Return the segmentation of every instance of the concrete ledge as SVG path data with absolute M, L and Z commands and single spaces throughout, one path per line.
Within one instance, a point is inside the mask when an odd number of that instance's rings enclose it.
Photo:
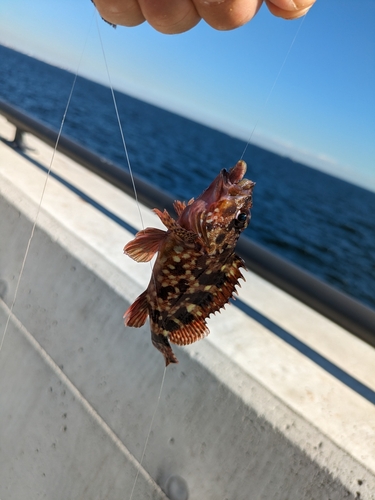
M 0 417 L 2 432 L 0 448 L 0 495 L 2 499 L 12 498 L 23 499 L 51 498 L 55 499 L 78 498 L 124 498 L 132 488 L 138 470 L 140 471 L 136 485 L 136 498 L 166 500 L 166 496 L 139 464 L 113 432 L 37 342 L 12 314 L 0 360 Z M 10 313 L 9 309 L 0 300 L 0 323 L 3 327 Z
M 80 498 L 63 491 L 66 483 L 75 493 L 91 487 L 104 470 L 103 488 L 94 490 L 84 498 L 129 498 L 136 464 L 132 457 L 140 458 L 164 372 L 160 354 L 150 345 L 148 328 L 124 330 L 121 314 L 147 283 L 151 267 L 138 265 L 123 257 L 120 250 L 131 235 L 51 178 L 48 186 L 22 279 L 12 321 L 0 357 L 0 428 L 10 430 L 10 438 L 0 443 L 0 499 L 40 497 L 45 478 L 38 475 L 46 465 L 63 498 Z M 162 498 L 162 494 L 147 476 L 163 487 L 168 476 L 178 474 L 187 480 L 191 500 L 242 499 L 375 499 L 374 406 L 239 310 L 231 306 L 227 312 L 211 321 L 211 335 L 205 340 L 176 352 L 181 364 L 169 368 L 143 464 L 145 469 L 133 498 Z M 321 352 L 372 388 L 373 350 L 296 301 L 249 273 L 241 299 L 312 346 L 321 337 Z M 7 286 L 3 301 L 10 304 L 46 174 L 0 143 L 0 277 Z M 132 224 L 139 224 L 137 208 L 133 201 L 60 156 L 55 166 L 65 175 L 121 215 L 121 206 Z M 31 140 L 33 160 L 46 164 L 49 148 Z M 80 471 L 71 451 L 76 449 L 81 442 Z M 153 215 L 144 210 L 145 225 L 154 225 Z M 65 432 L 61 414 L 73 416 Z M 43 451 L 35 452 L 38 443 L 43 443 Z M 50 448 L 56 442 L 61 454 Z

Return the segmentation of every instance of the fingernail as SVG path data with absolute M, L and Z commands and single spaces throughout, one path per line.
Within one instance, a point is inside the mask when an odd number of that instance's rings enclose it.
M 293 10 L 298 10 L 306 8 L 310 8 L 315 2 L 315 0 L 289 0 L 290 5 Z

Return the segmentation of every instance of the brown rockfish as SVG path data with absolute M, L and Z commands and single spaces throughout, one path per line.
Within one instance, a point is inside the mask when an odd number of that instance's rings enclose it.
M 220 310 L 235 293 L 239 278 L 243 278 L 240 268 L 245 266 L 243 260 L 234 253 L 236 243 L 241 233 L 249 224 L 254 182 L 243 178 L 246 171 L 246 162 L 240 161 L 227 172 L 224 168 L 212 183 L 196 200 L 192 199 L 188 204 L 175 200 L 174 207 L 178 217 L 176 221 L 165 211 L 154 210 L 168 230 L 166 231 L 154 228 L 147 228 L 137 233 L 134 239 L 125 246 L 124 252 L 138 262 L 148 262 L 158 252 L 148 288 L 141 294 L 124 314 L 125 326 L 141 327 L 150 316 L 150 323 L 152 343 L 164 356 L 166 365 L 178 362 L 168 341 L 178 345 L 188 345 L 206 336 L 209 332 L 206 322 L 207 316 Z

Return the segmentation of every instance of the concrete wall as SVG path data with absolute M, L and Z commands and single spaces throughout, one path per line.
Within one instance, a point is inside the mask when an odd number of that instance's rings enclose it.
M 9 324 L 0 353 L 0 499 L 164 499 L 166 490 L 172 500 L 186 500 L 186 490 L 172 495 L 167 478 L 180 476 L 186 481 L 190 500 L 274 500 L 375 499 L 375 408 L 370 399 L 361 396 L 355 388 L 360 382 L 372 395 L 375 390 L 375 351 L 341 328 L 250 272 L 240 292 L 243 304 L 256 314 L 250 315 L 233 306 L 209 321 L 211 332 L 207 339 L 176 351 L 180 364 L 168 367 L 159 403 L 158 399 L 164 372 L 162 356 L 151 345 L 148 326 L 138 330 L 124 327 L 121 315 L 149 281 L 150 264 L 139 265 L 122 255 L 122 248 L 132 235 L 97 208 L 101 205 L 139 230 L 141 208 L 144 226 L 156 226 L 157 218 L 126 195 L 57 153 L 52 167 L 69 185 L 50 178 L 43 192 L 52 152 L 49 147 L 27 134 L 25 144 L 31 148 L 21 155 L 0 140 L 0 343 L 8 318 Z M 23 259 L 43 191 L 42 206 L 14 306 L 13 315 L 9 313 Z M 316 353 L 315 360 L 285 341 L 280 330 Z M 13 139 L 14 129 L 0 117 L 0 137 Z M 343 375 L 336 376 L 315 361 L 318 355 Z M 138 465 L 152 424 L 143 464 Z M 90 197 L 81 198 L 80 190 Z M 345 382 L 351 377 L 354 385 Z
M 164 369 L 161 357 L 150 344 L 148 325 L 140 330 L 124 330 L 122 316 L 132 299 L 142 290 L 133 278 L 117 268 L 43 211 L 31 245 L 10 324 L 0 356 L 0 500 L 13 499 L 66 498 L 111 499 L 130 498 L 138 459 L 141 455 L 157 400 Z M 168 476 L 179 475 L 187 481 L 190 500 L 269 500 L 374 499 L 375 483 L 373 474 L 270 392 L 210 343 L 202 340 L 197 348 L 175 350 L 181 364 L 168 368 L 162 393 L 133 499 L 163 498 L 163 494 L 153 481 L 164 487 Z M 27 214 L 35 213 L 35 206 L 8 186 L 7 195 L 0 198 L 0 276 L 5 304 L 10 305 L 32 224 Z M 3 329 L 7 316 L 6 305 L 1 305 L 0 324 Z M 124 289 L 109 284 L 114 278 Z

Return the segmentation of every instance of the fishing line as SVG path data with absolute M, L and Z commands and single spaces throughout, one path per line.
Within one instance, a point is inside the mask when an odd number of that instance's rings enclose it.
M 301 22 L 300 22 L 296 32 L 282 63 L 274 81 L 264 103 L 262 107 L 261 111 L 248 139 L 242 154 L 239 160 L 242 160 L 244 156 L 249 145 L 253 135 L 259 123 L 261 118 L 263 115 L 268 102 L 279 79 L 290 53 L 299 33 L 306 17 L 308 13 L 306 13 L 302 18 Z
M 105 65 L 110 88 L 115 111 L 127 164 L 131 178 L 134 194 L 141 221 L 142 227 L 144 230 L 144 223 L 138 197 L 132 169 L 128 152 L 116 101 L 106 56 L 98 22 L 98 15 L 96 15 L 96 24 L 102 52 Z M 132 500 L 136 485 L 141 469 L 156 415 L 158 409 L 165 380 L 166 372 L 166 367 L 164 367 L 163 375 L 154 411 L 150 423 L 136 475 L 129 499 Z M 262 115 L 275 87 L 293 46 L 296 40 L 305 18 L 303 18 L 290 45 L 285 57 L 264 103 L 261 112 L 260 116 Z M 242 159 L 249 145 L 256 128 L 261 118 L 259 117 L 252 130 L 240 159 Z M 151 271 L 154 279 L 152 267 L 151 264 Z
M 121 136 L 122 143 L 130 175 L 135 198 L 141 221 L 142 227 L 144 230 L 144 225 L 143 218 L 139 202 L 135 183 L 134 178 L 127 147 L 119 114 L 116 100 L 111 79 L 106 56 L 105 54 L 104 47 L 100 31 L 98 20 L 98 15 L 96 11 L 95 17 L 98 34 L 99 38 L 104 61 L 105 65 L 111 93 L 116 115 L 117 120 Z
M 161 395 L 164 384 L 166 372 L 167 367 L 165 365 L 162 380 L 157 400 L 155 407 L 150 424 L 147 435 L 140 461 L 139 462 L 139 466 L 134 482 L 129 500 L 132 500 L 133 495 L 138 478 L 141 468 L 145 454 L 149 439 L 152 429 L 155 417 L 157 412 L 161 397 Z
M 144 230 L 144 223 L 138 197 L 134 178 L 124 134 L 118 110 L 118 108 L 114 92 L 106 56 L 98 22 L 98 14 L 96 14 L 95 19 L 102 52 L 105 65 L 115 111 L 126 159 L 130 174 L 135 198 L 141 222 L 142 228 Z M 129 499 L 132 500 L 136 485 L 142 466 L 145 454 L 151 433 L 156 414 L 158 409 L 164 384 L 166 373 L 166 366 L 165 366 L 156 404 L 150 423 L 139 464 Z M 155 281 L 155 277 L 153 271 L 151 261 L 150 263 L 152 279 Z
M 91 20 L 83 47 L 77 67 L 65 109 L 57 136 L 54 148 L 45 179 L 35 217 L 33 223 L 32 228 L 28 242 L 17 281 L 13 297 L 5 325 L 0 344 L 0 356 L 11 317 L 16 301 L 19 289 L 31 244 L 35 231 L 37 222 L 41 209 L 47 185 L 57 149 L 65 122 L 67 113 L 76 83 L 83 56 L 87 43 L 92 24 L 92 17 Z

